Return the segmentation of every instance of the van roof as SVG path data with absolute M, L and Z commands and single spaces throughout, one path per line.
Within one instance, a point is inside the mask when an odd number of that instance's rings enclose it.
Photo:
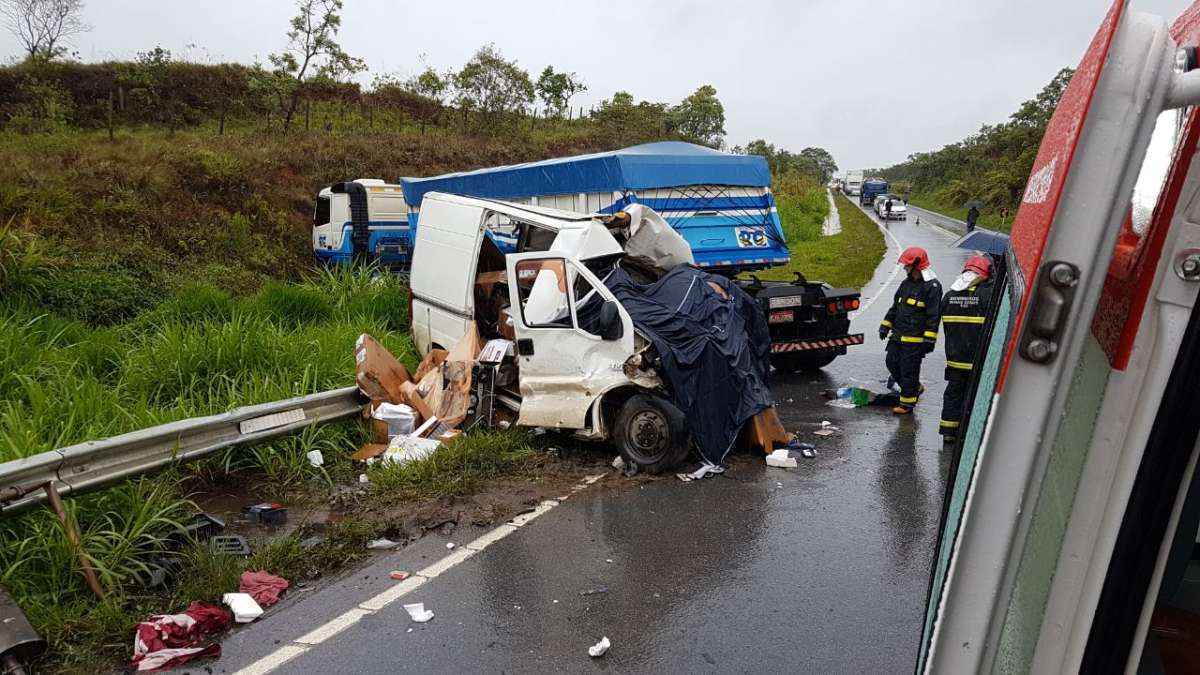
M 425 199 L 433 199 L 466 205 L 478 206 L 500 213 L 506 214 L 548 229 L 556 230 L 584 228 L 595 219 L 594 215 L 539 206 L 519 204 L 493 199 L 471 197 L 439 192 L 431 192 L 425 195 Z

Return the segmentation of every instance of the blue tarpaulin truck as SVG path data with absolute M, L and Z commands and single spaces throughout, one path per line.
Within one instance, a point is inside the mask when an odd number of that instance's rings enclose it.
M 774 364 L 785 371 L 821 368 L 846 351 L 848 345 L 862 343 L 862 334 L 849 334 L 849 312 L 858 308 L 860 295 L 855 289 L 835 289 L 821 282 L 809 282 L 799 273 L 794 281 L 759 281 L 751 273 L 788 263 L 791 258 L 770 186 L 771 175 L 764 157 L 734 155 L 679 141 L 643 144 L 620 150 L 422 178 L 403 178 L 399 181 L 407 206 L 407 225 L 419 229 L 421 197 L 434 191 L 583 213 L 615 213 L 631 203 L 643 204 L 658 212 L 688 241 L 698 267 L 733 278 L 758 301 L 770 324 Z M 502 252 L 514 252 L 522 232 L 510 223 L 488 224 L 488 234 Z
M 863 182 L 859 199 L 860 205 L 867 206 L 872 206 L 874 201 L 877 196 L 887 194 L 890 187 L 888 181 L 876 178 L 871 178 Z

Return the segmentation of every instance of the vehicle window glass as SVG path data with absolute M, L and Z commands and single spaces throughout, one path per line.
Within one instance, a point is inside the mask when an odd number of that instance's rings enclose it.
M 319 196 L 316 201 L 314 216 L 314 225 L 323 225 L 330 222 L 330 199 L 326 196 Z
M 524 324 L 529 327 L 572 327 L 566 264 L 562 258 L 522 260 L 515 265 L 516 280 L 521 311 Z
M 1009 294 L 998 278 L 995 292 L 999 305 L 992 321 L 993 329 L 984 354 L 960 452 L 952 468 L 943 509 L 942 526 L 939 536 L 932 582 L 926 609 L 918 672 L 924 669 L 938 607 L 941 601 L 948 568 L 966 503 L 967 494 L 977 466 L 998 376 L 1002 366 L 1011 328 L 1010 323 L 1012 302 Z
M 600 308 L 606 300 L 597 290 L 590 281 L 576 270 L 571 270 L 574 278 L 573 287 L 573 297 L 576 315 L 576 323 L 581 329 L 590 334 L 600 337 L 598 333 L 594 328 L 598 320 Z
M 528 230 L 528 234 L 523 251 L 528 252 L 545 251 L 549 250 L 557 235 L 555 231 L 548 229 L 535 226 L 529 226 Z
M 1177 144 L 1181 137 L 1186 111 L 1177 109 L 1163 111 L 1158 117 L 1134 189 L 1131 204 L 1132 229 L 1139 236 L 1144 234 L 1149 226 L 1154 210 L 1167 179 Z

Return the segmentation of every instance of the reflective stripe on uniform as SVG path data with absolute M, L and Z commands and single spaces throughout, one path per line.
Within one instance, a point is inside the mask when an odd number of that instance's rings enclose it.
M 945 428 L 957 428 L 960 426 L 960 422 L 958 421 L 940 420 L 940 427 Z
M 985 321 L 985 317 L 981 316 L 954 316 L 949 315 L 941 317 L 944 323 L 960 323 L 983 324 Z
M 906 336 L 900 336 L 900 341 L 907 343 L 920 343 L 924 341 L 924 338 L 920 337 Z
M 884 327 L 891 328 L 892 326 L 892 322 L 886 319 L 881 322 L 881 326 Z
M 973 370 L 973 364 L 964 362 L 950 361 L 948 360 L 946 363 L 948 367 L 959 369 L 968 370 Z
M 922 308 L 926 307 L 926 303 L 923 301 L 919 301 L 919 300 L 914 304 L 918 307 Z
M 901 403 L 910 404 L 916 403 L 918 401 L 918 397 L 906 397 L 902 396 L 898 399 Z
M 915 305 L 917 301 L 913 298 L 907 298 L 906 301 L 908 305 Z
M 932 331 L 925 331 L 923 335 L 927 339 L 934 341 L 938 338 L 937 333 Z

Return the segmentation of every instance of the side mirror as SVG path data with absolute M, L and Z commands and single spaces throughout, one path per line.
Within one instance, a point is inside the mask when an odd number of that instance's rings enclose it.
M 607 341 L 618 340 L 623 336 L 623 326 L 618 308 L 616 303 L 612 301 L 605 301 L 599 311 L 598 322 L 599 334 L 602 339 Z

